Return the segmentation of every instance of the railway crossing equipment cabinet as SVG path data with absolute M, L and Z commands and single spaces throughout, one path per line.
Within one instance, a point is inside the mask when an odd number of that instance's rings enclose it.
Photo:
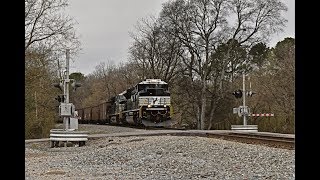
M 63 117 L 71 117 L 74 113 L 75 106 L 71 103 L 61 103 L 59 106 L 59 115 Z

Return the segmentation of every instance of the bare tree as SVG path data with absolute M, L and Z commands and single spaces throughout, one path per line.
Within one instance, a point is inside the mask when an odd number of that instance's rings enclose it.
M 84 99 L 81 107 L 93 106 L 97 105 L 103 101 L 106 101 L 129 88 L 133 87 L 140 80 L 136 73 L 135 67 L 128 63 L 120 63 L 117 67 L 111 60 L 106 62 L 102 62 L 95 67 L 95 71 L 88 75 L 86 84 L 89 84 L 85 87 L 87 87 L 86 93 L 83 93 L 82 99 Z
M 149 20 L 144 19 L 139 22 L 136 27 L 136 34 L 132 33 L 131 32 L 131 36 L 134 40 L 134 42 L 130 49 L 131 56 L 131 60 L 142 72 L 142 78 L 159 78 L 169 83 L 173 80 L 178 73 L 178 66 L 180 62 L 180 58 L 179 54 L 183 53 L 180 43 L 177 38 L 169 34 L 164 32 L 161 26 L 152 16 Z
M 191 1 L 181 0 L 177 0 L 166 3 L 161 13 L 161 22 L 166 26 L 167 32 L 179 39 L 189 53 L 189 58 L 183 59 L 186 66 L 196 73 L 197 77 L 201 83 L 201 103 L 198 105 L 200 110 L 199 121 L 199 128 L 204 129 L 206 109 L 207 99 L 207 83 L 211 79 L 210 75 L 212 71 L 212 63 L 216 63 L 210 57 L 211 52 L 215 54 L 216 46 L 230 39 L 235 39 L 241 44 L 251 44 L 266 38 L 265 34 L 273 33 L 280 30 L 286 21 L 281 16 L 281 12 L 286 10 L 285 5 L 277 0 L 263 1 L 220 0 L 197 0 Z M 217 79 L 220 83 L 220 93 L 224 94 L 222 83 L 224 81 L 226 68 L 228 64 L 226 59 L 222 61 L 221 79 Z M 235 18 L 237 23 L 232 22 Z
M 65 49 L 67 48 L 72 50 L 72 52 L 78 50 L 80 44 L 74 30 L 75 21 L 71 18 L 67 16 L 62 13 L 64 9 L 68 6 L 68 0 L 25 0 L 25 50 L 27 50 L 32 46 L 33 48 L 42 47 L 46 47 L 46 49 L 57 50 Z
M 122 79 L 123 86 L 126 89 L 130 88 L 137 84 L 141 80 L 137 73 L 138 71 L 133 63 L 129 62 L 125 63 L 120 63 L 118 67 L 118 70 L 121 81 Z

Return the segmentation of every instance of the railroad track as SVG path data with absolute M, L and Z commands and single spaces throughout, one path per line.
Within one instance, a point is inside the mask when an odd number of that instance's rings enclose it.
M 163 127 L 153 127 L 151 126 L 149 127 L 141 125 L 137 125 L 123 124 L 101 124 L 102 125 L 106 125 L 110 126 L 121 127 L 133 128 L 138 129 L 153 130 L 188 130 L 184 128 L 179 128 Z M 100 124 L 95 124 L 98 125 L 100 125 Z M 92 124 L 94 125 L 96 125 L 94 124 Z
M 131 136 L 160 136 L 164 135 L 181 136 L 195 136 L 221 139 L 239 142 L 243 143 L 264 145 L 277 148 L 294 149 L 295 145 L 295 140 L 294 135 L 289 135 L 273 133 L 259 132 L 245 132 L 225 130 L 192 130 L 175 128 L 153 127 L 133 126 L 123 125 L 119 125 L 122 127 L 127 127 L 139 129 L 144 129 L 148 131 L 140 132 L 135 132 L 108 134 L 93 134 L 89 135 L 88 139 L 94 139 L 112 136 L 112 137 L 119 136 L 124 136 L 122 137 Z M 39 139 L 37 140 L 26 140 L 26 143 L 47 141 L 50 139 Z M 108 125 L 111 126 L 120 126 L 118 125 Z
M 277 148 L 282 148 L 289 149 L 293 150 L 295 146 L 295 138 L 290 137 L 278 136 L 266 135 L 255 133 L 254 134 L 250 133 L 232 133 L 218 134 L 214 134 L 210 133 L 209 135 L 208 133 L 208 137 L 213 138 L 218 138 L 228 140 L 251 144 L 257 144 L 264 145 Z
M 224 133 L 213 133 L 204 131 L 200 132 L 190 130 L 182 128 L 157 127 L 153 127 L 135 126 L 122 125 L 122 127 L 129 127 L 133 128 L 149 130 L 151 131 L 153 130 L 161 132 L 163 130 L 182 130 L 181 132 L 177 132 L 167 133 L 168 134 L 176 136 L 198 136 L 212 138 L 217 138 L 221 139 L 234 141 L 243 143 L 263 145 L 271 147 L 289 149 L 293 150 L 295 146 L 295 139 L 294 137 L 272 134 L 271 133 L 267 134 L 262 133 L 242 132 L 233 132 L 226 130 L 226 132 Z M 147 136 L 149 135 L 147 134 L 143 134 Z M 161 135 L 163 134 L 159 134 L 157 135 Z
M 190 133 L 184 132 L 186 133 L 181 133 L 173 134 L 171 135 L 190 136 L 197 136 L 213 138 L 217 138 L 239 142 L 251 144 L 255 144 L 264 145 L 271 147 L 289 149 L 293 150 L 295 146 L 295 138 L 282 136 L 275 136 L 268 134 L 269 135 L 264 134 L 245 132 L 232 132 L 220 134 L 210 133 Z M 187 131 L 187 129 L 181 128 L 156 127 L 132 127 L 134 128 L 150 130 L 183 130 Z

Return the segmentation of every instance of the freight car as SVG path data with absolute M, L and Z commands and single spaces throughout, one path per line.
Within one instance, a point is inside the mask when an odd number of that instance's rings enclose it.
M 149 127 L 159 127 L 170 126 L 173 122 L 171 118 L 172 112 L 173 110 L 170 101 L 170 93 L 168 88 L 168 84 L 160 79 L 147 79 L 143 81 L 117 95 L 109 99 L 108 101 L 101 103 L 97 106 L 78 109 L 79 121 L 81 123 L 97 123 L 120 124 L 143 125 Z
M 111 103 L 106 101 L 107 102 L 103 102 L 96 106 L 81 108 L 75 110 L 78 112 L 78 119 L 79 123 L 84 124 L 104 124 L 108 122 L 110 111 Z

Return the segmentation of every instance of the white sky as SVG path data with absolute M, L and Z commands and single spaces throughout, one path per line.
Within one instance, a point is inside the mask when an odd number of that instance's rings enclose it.
M 158 15 L 162 8 L 162 4 L 168 0 L 69 0 L 70 5 L 67 10 L 67 14 L 74 18 L 79 24 L 76 26 L 77 32 L 80 36 L 80 40 L 82 44 L 82 50 L 77 57 L 71 57 L 72 61 L 70 64 L 70 72 L 80 72 L 86 75 L 94 71 L 94 69 L 99 63 L 103 62 L 112 61 L 116 64 L 127 61 L 128 54 L 128 50 L 131 40 L 129 33 L 134 31 L 134 25 L 142 18 L 152 15 L 158 16 Z M 286 37 L 295 37 L 295 0 L 281 0 L 288 6 L 288 10 L 284 16 L 288 21 L 287 26 L 284 30 L 284 32 L 273 36 L 269 46 L 274 46 L 278 41 L 282 40 Z

